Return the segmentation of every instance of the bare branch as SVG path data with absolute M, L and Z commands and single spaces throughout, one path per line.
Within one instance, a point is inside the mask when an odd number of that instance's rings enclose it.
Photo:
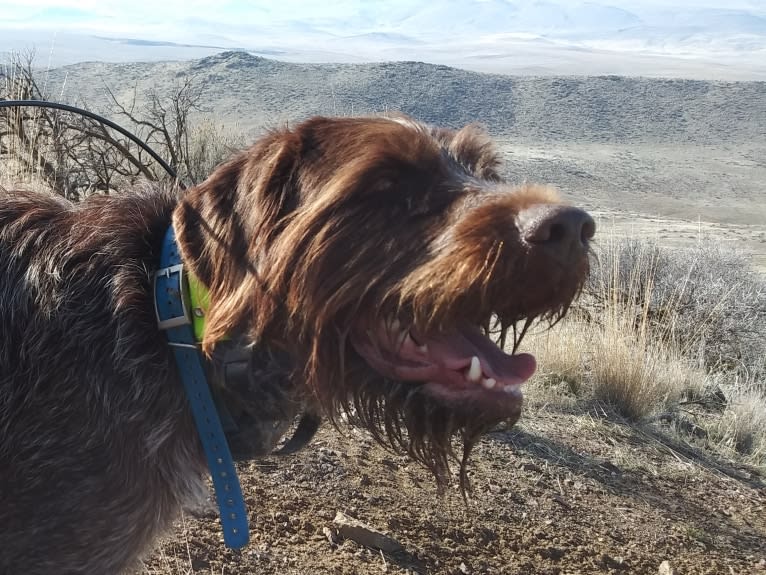
M 38 178 L 58 193 L 75 200 L 95 192 L 108 193 L 116 188 L 130 186 L 140 179 L 157 180 L 165 176 L 143 148 L 97 121 L 70 113 L 44 108 L 0 108 L 0 162 L 7 161 L 20 178 Z M 182 78 L 170 91 L 162 92 L 155 87 L 142 92 L 136 84 L 127 99 L 121 100 L 109 86 L 104 86 L 112 116 L 170 162 L 182 180 L 192 183 L 200 182 L 220 160 L 239 144 L 224 137 L 219 127 L 206 120 L 195 126 L 194 122 L 203 110 L 201 84 L 192 76 Z M 0 74 L 0 98 L 46 100 L 45 87 L 38 82 L 33 65 L 33 54 L 12 56 L 10 64 Z

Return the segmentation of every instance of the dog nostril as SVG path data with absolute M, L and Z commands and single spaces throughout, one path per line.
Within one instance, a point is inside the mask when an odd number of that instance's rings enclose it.
M 563 206 L 538 205 L 525 209 L 517 215 L 517 222 L 523 238 L 530 243 L 564 250 L 574 245 L 586 246 L 595 234 L 595 222 L 586 212 L 577 208 Z
M 559 223 L 554 223 L 550 228 L 547 234 L 548 237 L 546 241 L 556 243 L 564 240 L 567 236 L 567 232 L 565 226 Z

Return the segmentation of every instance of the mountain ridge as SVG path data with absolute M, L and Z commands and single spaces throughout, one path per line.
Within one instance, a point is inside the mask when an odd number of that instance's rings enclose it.
M 418 61 L 363 64 L 301 64 L 284 62 L 240 51 L 229 51 L 190 61 L 114 64 L 100 62 L 76 64 L 50 70 L 46 80 L 55 94 L 57 86 L 66 85 L 64 100 L 82 99 L 98 109 L 105 107 L 104 85 L 123 98 L 148 89 L 167 90 L 188 76 L 194 76 L 200 87 L 204 106 L 211 108 L 224 123 L 234 123 L 249 133 L 315 115 L 373 114 L 396 110 L 407 113 L 427 122 L 455 127 L 472 122 L 484 123 L 493 135 L 539 141 L 615 143 L 683 143 L 711 145 L 727 142 L 766 142 L 766 81 L 723 81 L 647 78 L 611 75 L 593 76 L 515 76 L 476 72 Z

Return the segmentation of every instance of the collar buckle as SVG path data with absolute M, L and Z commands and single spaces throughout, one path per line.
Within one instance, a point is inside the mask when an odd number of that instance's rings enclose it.
M 155 311 L 158 327 L 162 332 L 178 327 L 189 325 L 193 323 L 190 311 L 189 290 L 185 289 L 186 275 L 183 264 L 176 264 L 157 270 L 154 275 Z M 164 297 L 166 305 L 160 306 L 159 300 Z

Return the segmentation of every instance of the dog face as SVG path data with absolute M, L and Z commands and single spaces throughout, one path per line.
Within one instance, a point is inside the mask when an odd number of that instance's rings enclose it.
M 496 173 L 499 160 L 486 135 L 473 125 L 458 131 L 430 128 L 406 117 L 353 119 L 313 119 L 292 130 L 274 132 L 220 168 L 204 183 L 188 192 L 173 218 L 185 262 L 210 289 L 210 308 L 204 346 L 209 352 L 226 333 L 244 333 L 251 343 L 284 353 L 291 358 L 284 370 L 292 401 L 317 400 L 330 416 L 349 410 L 378 438 L 403 448 L 443 478 L 452 450 L 450 438 L 458 432 L 464 439 L 463 462 L 477 436 L 500 420 L 519 418 L 522 402 L 521 385 L 536 370 L 533 356 L 501 350 L 508 331 L 538 318 L 555 320 L 563 315 L 588 274 L 588 245 L 596 228 L 585 212 L 562 206 L 553 190 L 539 186 L 511 187 Z

